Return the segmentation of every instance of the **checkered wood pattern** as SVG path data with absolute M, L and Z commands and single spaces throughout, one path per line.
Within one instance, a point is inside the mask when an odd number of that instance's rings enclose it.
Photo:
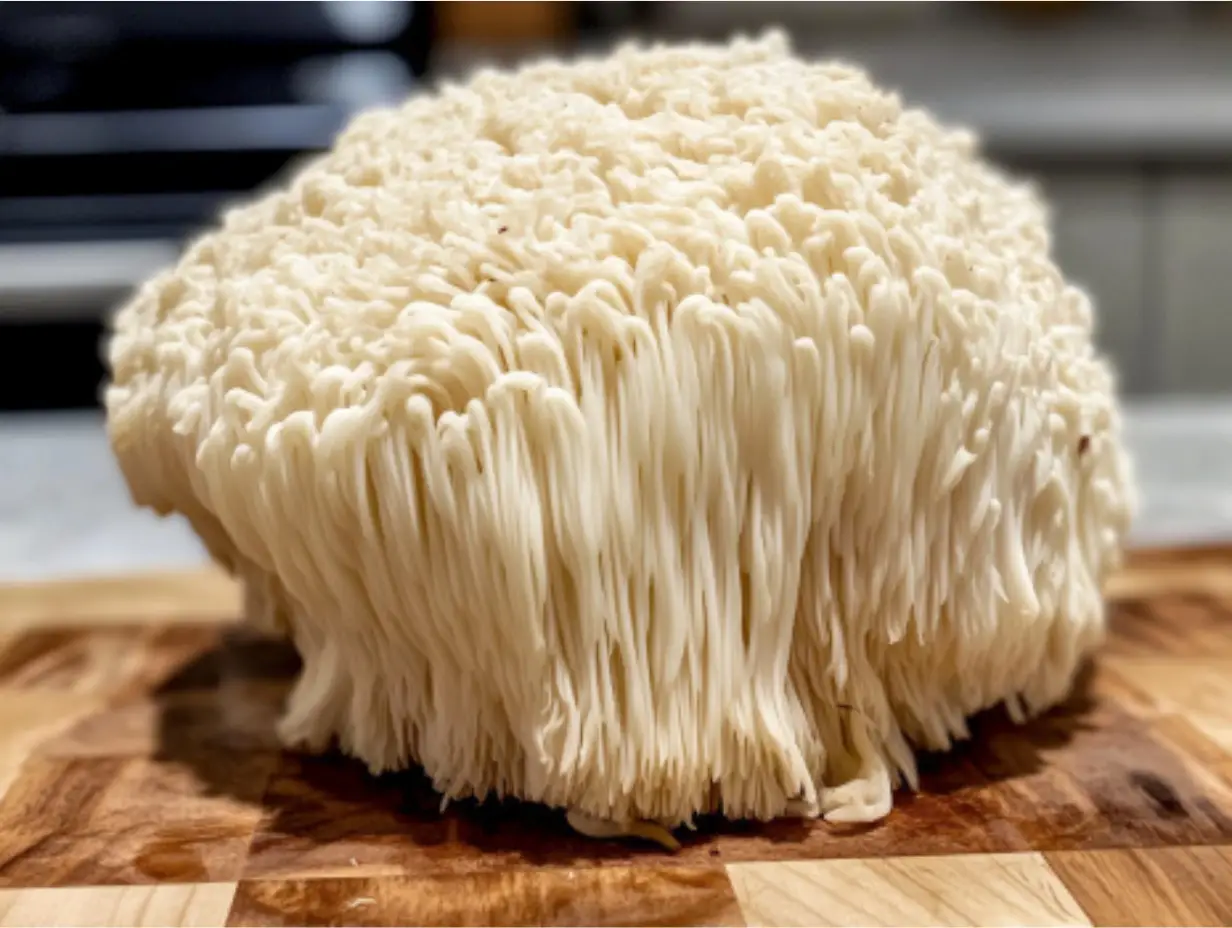
M 230 628 L 240 604 L 234 587 L 210 572 L 0 589 L 0 925 L 642 924 L 859 925 L 1232 924 L 1232 550 L 1138 554 L 1111 586 L 1111 640 L 1065 706 L 1021 728 L 996 711 L 975 721 L 973 740 L 948 755 L 925 758 L 922 790 L 900 797 L 891 818 L 875 827 L 837 828 L 821 823 L 704 823 L 675 856 L 654 847 L 581 839 L 552 810 L 509 802 L 453 805 L 444 815 L 429 784 L 414 772 L 374 780 L 354 761 L 283 754 L 272 730 L 297 664 L 293 653 Z

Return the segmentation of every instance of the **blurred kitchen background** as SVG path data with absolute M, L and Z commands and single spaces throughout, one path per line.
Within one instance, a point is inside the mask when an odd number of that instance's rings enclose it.
M 859 63 L 908 101 L 978 130 L 991 157 L 1040 183 L 1055 210 L 1055 247 L 1060 264 L 1099 302 L 1100 340 L 1120 371 L 1144 495 L 1138 543 L 1232 539 L 1232 3 L 684 3 L 349 2 L 0 3 L 0 580 L 195 563 L 202 555 L 182 524 L 131 510 L 107 448 L 96 397 L 103 372 L 98 350 L 105 317 L 137 281 L 173 259 L 183 242 L 223 206 L 268 180 L 292 160 L 323 147 L 356 109 L 398 100 L 484 64 L 600 49 L 626 37 L 713 38 L 783 26 L 801 54 Z

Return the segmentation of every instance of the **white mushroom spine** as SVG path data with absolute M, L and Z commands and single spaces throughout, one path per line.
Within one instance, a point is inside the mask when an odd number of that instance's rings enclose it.
M 106 402 L 114 450 L 138 504 L 186 516 L 216 559 L 246 582 L 250 620 L 290 636 L 306 662 L 280 728 L 287 743 L 321 750 L 334 741 L 378 772 L 419 762 L 446 798 L 503 793 L 567 808 L 578 821 L 686 823 L 703 811 L 760 819 L 799 814 L 862 822 L 887 814 L 895 785 L 915 782 L 914 750 L 948 748 L 975 712 L 1002 702 L 1021 718 L 1060 701 L 1104 629 L 1101 582 L 1116 563 L 1135 503 L 1110 368 L 1093 349 L 1091 304 L 1051 260 L 1045 211 L 1033 191 L 985 164 L 968 135 L 944 129 L 845 67 L 803 63 L 775 36 L 723 46 L 628 47 L 606 58 L 495 73 L 358 118 L 333 148 L 283 187 L 234 209 L 116 315 Z

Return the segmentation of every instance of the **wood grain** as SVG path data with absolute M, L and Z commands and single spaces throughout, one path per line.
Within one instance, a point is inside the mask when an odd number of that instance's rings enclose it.
M 785 926 L 894 925 L 1067 925 L 1090 924 L 1082 910 L 1039 853 L 950 857 L 760 863 L 732 865 L 728 870 L 746 920 L 751 924 L 769 924 Z
M 1232 925 L 1232 852 L 1227 848 L 1199 848 L 1184 847 L 1116 850 L 1090 853 L 1057 852 L 1047 855 L 1050 864 L 1096 925 Z
M 208 884 L 108 887 L 89 886 L 60 889 L 22 889 L 0 890 L 0 926 L 19 928 L 88 928 L 138 928 L 143 925 L 159 928 L 220 928 L 225 924 L 235 891 L 235 883 L 212 883 Z
M 1124 568 L 1110 577 L 1105 587 L 1106 597 L 1115 600 L 1128 598 L 1159 597 L 1176 594 L 1213 596 L 1226 601 L 1232 596 L 1232 572 L 1228 572 L 1229 549 L 1221 544 L 1164 548 L 1146 548 L 1129 551 Z
M 729 866 L 750 922 L 1077 923 L 1227 923 L 1232 881 L 1225 872 L 1232 835 L 1232 551 L 1136 553 L 1114 587 L 1107 644 L 1063 706 L 1021 726 L 996 709 L 972 720 L 972 738 L 946 754 L 921 756 L 921 788 L 898 796 L 890 818 L 869 827 L 834 827 L 821 822 L 738 823 L 704 819 L 673 856 L 652 845 L 586 839 L 569 830 L 560 811 L 518 802 L 455 803 L 442 813 L 439 796 L 420 770 L 372 778 L 362 764 L 334 753 L 312 758 L 281 752 L 274 728 L 300 664 L 289 646 L 256 638 L 234 626 L 240 600 L 233 586 L 214 572 L 0 590 L 0 920 L 16 923 L 222 923 L 300 924 L 361 923 L 737 923 L 742 916 L 724 865 Z
M 1207 737 L 1226 751 L 1232 751 L 1232 715 L 1227 711 L 1232 702 L 1232 658 L 1209 658 L 1199 663 L 1191 657 L 1163 658 L 1109 658 L 1107 663 L 1141 694 L 1143 702 L 1159 715 L 1178 715 L 1186 718 Z
M 0 799 L 4 796 L 26 761 L 41 745 L 53 739 L 61 732 L 72 727 L 79 720 L 97 711 L 101 704 L 96 697 L 81 694 L 30 692 L 0 689 Z
M 1232 659 L 1232 646 L 1227 629 L 1232 619 L 1222 601 L 1211 597 L 1185 593 L 1114 601 L 1108 607 L 1111 633 L 1101 653 L 1104 657 L 1157 659 L 1170 658 Z
M 1211 793 L 1172 748 L 1155 735 L 1150 724 L 1096 698 L 1095 705 L 1075 717 L 1051 714 L 1026 727 L 1035 736 L 1026 738 L 1012 726 L 974 727 L 972 742 L 962 748 L 994 783 L 992 790 L 999 805 L 996 817 L 1013 826 L 1032 850 L 1149 846 L 1164 844 L 1218 844 L 1232 842 L 1232 800 L 1225 792 Z
M 1206 776 L 1214 759 L 1200 761 L 1154 731 L 1151 722 L 1104 703 L 1100 685 L 1092 681 L 1070 703 L 1048 716 L 1019 727 L 997 712 L 976 721 L 972 741 L 945 755 L 924 759 L 921 791 L 899 796 L 892 816 L 869 828 L 836 828 L 823 823 L 779 822 L 759 824 L 703 820 L 676 856 L 664 859 L 655 847 L 583 839 L 569 830 L 559 814 L 537 806 L 514 803 L 460 803 L 441 814 L 437 795 L 417 773 L 373 779 L 360 766 L 335 757 L 282 757 L 264 798 L 267 811 L 251 847 L 245 877 L 300 877 L 322 872 L 341 873 L 354 859 L 366 874 L 449 874 L 537 866 L 625 866 L 659 860 L 661 866 L 696 866 L 719 862 L 938 855 L 1060 849 L 1232 843 L 1232 795 Z
M 614 868 L 601 870 L 556 869 L 479 874 L 432 880 L 398 877 L 338 878 L 241 882 L 229 922 L 234 925 L 595 925 L 742 925 L 746 924 L 728 879 L 722 868 Z
M 145 693 L 158 687 L 195 656 L 207 649 L 216 640 L 217 632 L 211 629 L 188 626 L 132 625 L 110 625 L 98 628 L 39 627 L 8 634 L 0 645 L 0 690 L 41 690 L 87 694 L 102 698 Z
M 258 754 L 231 757 L 217 754 L 201 758 L 200 771 L 213 767 L 212 777 L 202 780 L 196 770 L 143 758 L 33 759 L 27 762 L 0 805 L 0 887 L 26 887 L 174 882 L 235 881 L 242 869 L 246 849 L 261 816 L 259 801 L 272 764 L 271 756 Z
M 267 812 L 250 847 L 244 876 L 296 878 L 322 873 L 344 873 L 353 862 L 366 874 L 457 874 L 544 867 L 706 866 L 737 861 L 881 856 L 889 854 L 946 854 L 1028 848 L 1027 840 L 1016 827 L 1002 819 L 1003 807 L 984 774 L 962 761 L 928 773 L 928 791 L 901 797 L 893 817 L 871 828 L 835 828 L 819 822 L 782 821 L 764 824 L 704 819 L 696 832 L 681 835 L 685 848 L 669 857 L 654 845 L 587 839 L 570 830 L 560 812 L 520 802 L 454 803 L 442 814 L 439 797 L 419 773 L 372 778 L 357 764 L 328 755 L 320 758 L 282 758 L 264 797 Z

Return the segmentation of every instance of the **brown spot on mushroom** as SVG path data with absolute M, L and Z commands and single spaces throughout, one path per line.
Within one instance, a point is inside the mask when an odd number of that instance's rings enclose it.
M 1080 437 L 1077 447 L 1077 451 L 1080 456 L 1085 455 L 1089 449 L 1091 440 L 1089 435 L 1084 435 Z
M 508 226 L 503 225 L 498 228 L 498 234 L 505 234 L 508 230 Z

